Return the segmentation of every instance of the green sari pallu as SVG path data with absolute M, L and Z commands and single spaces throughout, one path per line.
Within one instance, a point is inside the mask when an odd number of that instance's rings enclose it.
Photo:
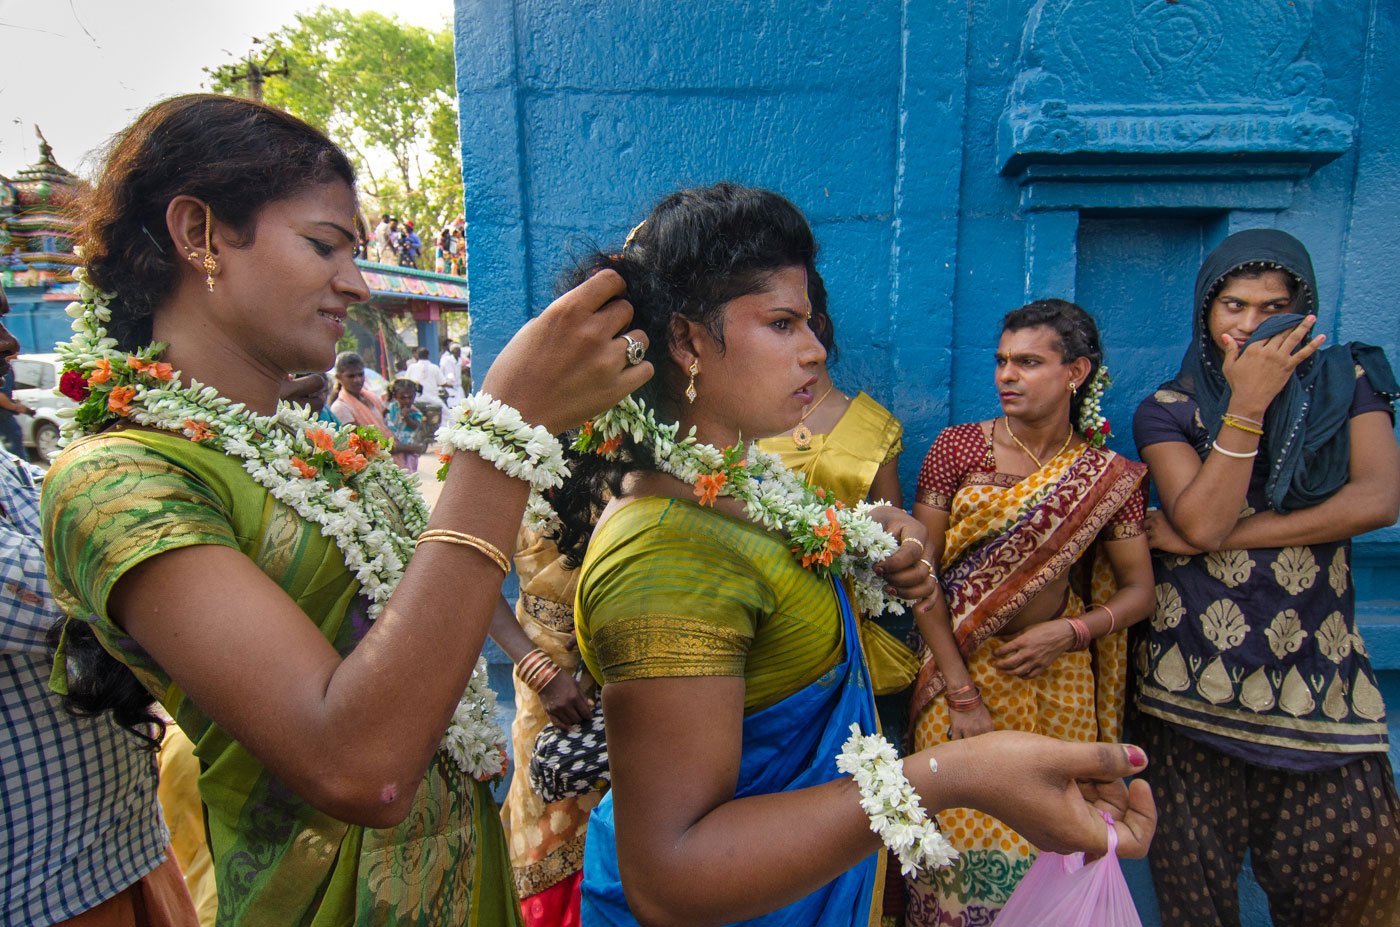
M 335 543 L 252 480 L 238 461 L 170 434 L 132 429 L 80 439 L 62 454 L 46 478 L 42 500 L 46 556 L 54 594 L 65 613 L 90 622 L 99 641 L 159 700 L 193 742 L 200 765 L 199 786 L 218 890 L 218 925 L 516 925 L 521 921 L 497 810 L 485 783 L 470 779 L 440 752 L 434 757 L 407 818 L 395 828 L 379 830 L 346 824 L 314 809 L 271 774 L 254 756 L 206 717 L 107 613 L 108 596 L 121 575 L 148 558 L 182 547 L 214 543 L 240 550 L 295 601 L 341 655 L 348 654 L 369 629 L 366 602 Z

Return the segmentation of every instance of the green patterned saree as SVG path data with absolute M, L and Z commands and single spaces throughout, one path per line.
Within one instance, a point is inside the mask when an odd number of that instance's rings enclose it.
M 406 820 L 394 829 L 376 830 L 345 824 L 315 810 L 268 772 L 248 751 L 210 721 L 107 613 L 107 599 L 117 580 L 135 565 L 169 550 L 212 543 L 239 549 L 290 596 L 340 654 L 347 654 L 367 631 L 366 603 L 334 543 L 255 483 L 236 460 L 169 434 L 132 430 L 80 439 L 62 454 L 45 480 L 42 509 L 49 572 L 55 597 L 66 613 L 89 621 L 103 646 L 132 670 L 191 738 L 200 764 L 199 788 L 215 868 L 220 925 L 515 925 L 520 917 L 497 810 L 485 785 L 466 776 L 440 754 L 434 758 Z

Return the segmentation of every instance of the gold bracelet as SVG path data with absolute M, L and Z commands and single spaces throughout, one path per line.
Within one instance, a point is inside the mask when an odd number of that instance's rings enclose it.
M 1222 416 L 1222 426 L 1233 428 L 1246 433 L 1261 437 L 1265 434 L 1262 428 L 1250 423 L 1253 421 L 1246 419 L 1227 413 Z
M 484 539 L 458 532 L 441 529 L 433 529 L 422 533 L 415 543 L 415 549 L 425 542 L 438 541 L 468 547 L 486 555 L 507 575 L 510 571 L 510 564 L 504 553 L 497 547 Z

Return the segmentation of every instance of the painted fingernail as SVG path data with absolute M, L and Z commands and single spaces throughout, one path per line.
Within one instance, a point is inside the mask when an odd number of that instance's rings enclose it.
M 1145 766 L 1147 763 L 1147 757 L 1144 751 L 1138 747 L 1133 745 L 1125 745 L 1124 749 L 1126 757 L 1132 766 L 1137 767 Z

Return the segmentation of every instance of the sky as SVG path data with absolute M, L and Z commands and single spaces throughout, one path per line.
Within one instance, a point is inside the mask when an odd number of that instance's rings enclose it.
M 102 146 L 145 108 L 164 97 L 205 89 L 203 68 L 241 60 L 252 47 L 252 38 L 266 35 L 291 22 L 299 12 L 323 5 L 317 0 L 0 0 L 0 174 L 11 176 L 38 159 L 38 145 L 33 126 L 37 123 L 54 149 L 56 161 L 78 174 L 93 176 Z M 375 9 L 417 26 L 436 27 L 450 24 L 454 0 L 329 0 L 325 5 L 356 11 Z

